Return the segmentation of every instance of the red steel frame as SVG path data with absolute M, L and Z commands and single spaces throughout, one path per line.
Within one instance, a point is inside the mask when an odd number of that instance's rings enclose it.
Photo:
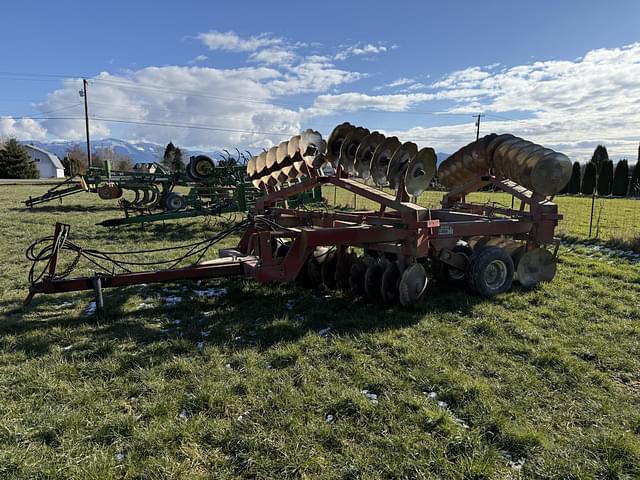
M 346 177 L 340 166 L 334 176 L 320 176 L 319 171 L 308 169 L 306 180 L 280 189 L 269 187 L 265 196 L 257 200 L 251 214 L 253 223 L 243 234 L 236 250 L 221 250 L 221 259 L 179 269 L 109 275 L 99 274 L 99 283 L 92 277 L 64 279 L 46 279 L 30 287 L 30 297 L 37 293 L 52 293 L 155 282 L 169 282 L 182 279 L 199 279 L 237 275 L 251 276 L 260 282 L 295 280 L 316 246 L 336 246 L 339 254 L 348 246 L 395 254 L 409 263 L 426 258 L 437 258 L 454 266 L 459 262 L 450 250 L 458 240 L 478 236 L 506 236 L 525 241 L 529 249 L 553 241 L 555 227 L 561 218 L 554 203 L 525 189 L 511 180 L 490 175 L 482 175 L 444 195 L 441 209 L 429 209 L 410 202 L 401 179 L 396 197 Z M 330 211 L 290 209 L 287 202 L 289 198 L 322 185 L 332 185 L 373 201 L 381 206 L 378 211 Z M 466 203 L 466 195 L 489 185 L 509 194 L 521 201 L 518 209 Z M 282 238 L 288 242 L 289 248 L 284 256 L 274 256 L 274 245 Z M 50 278 L 55 272 L 55 258 L 50 267 Z

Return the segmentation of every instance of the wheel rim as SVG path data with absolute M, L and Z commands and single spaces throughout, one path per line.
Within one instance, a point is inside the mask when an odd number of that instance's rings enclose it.
M 484 281 L 487 286 L 492 289 L 496 290 L 502 287 L 505 283 L 507 278 L 507 274 L 508 270 L 506 264 L 502 260 L 496 259 L 489 263 L 483 273 Z

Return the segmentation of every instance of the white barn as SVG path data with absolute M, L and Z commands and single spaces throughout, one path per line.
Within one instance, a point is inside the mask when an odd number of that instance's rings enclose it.
M 64 168 L 60 160 L 56 155 L 36 146 L 27 144 L 22 144 L 27 151 L 37 167 L 40 173 L 40 178 L 64 178 Z

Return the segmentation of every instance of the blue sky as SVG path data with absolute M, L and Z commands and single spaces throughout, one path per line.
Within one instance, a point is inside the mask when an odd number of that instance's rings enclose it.
M 279 141 L 302 128 L 313 127 L 327 134 L 333 125 L 347 120 L 450 151 L 474 138 L 472 113 L 485 112 L 483 131 L 511 131 L 563 149 L 577 158 L 586 157 L 596 143 L 605 141 L 614 156 L 635 156 L 638 140 L 637 109 L 640 93 L 639 40 L 640 1 L 441 2 L 318 2 L 315 9 L 302 2 L 129 2 L 11 2 L 3 7 L 4 17 L 29 20 L 4 22 L 0 34 L 3 49 L 0 84 L 0 135 L 52 139 L 77 139 L 82 135 L 78 77 L 88 77 L 94 135 L 164 143 L 171 139 L 187 146 L 259 148 Z M 22 117 L 63 117 L 73 118 L 30 120 Z

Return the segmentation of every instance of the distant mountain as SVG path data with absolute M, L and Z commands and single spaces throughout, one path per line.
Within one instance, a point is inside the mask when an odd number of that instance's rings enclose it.
M 158 144 L 146 142 L 130 142 L 118 139 L 110 138 L 91 141 L 92 152 L 102 148 L 107 148 L 112 150 L 119 155 L 125 155 L 130 157 L 134 163 L 148 163 L 161 160 L 166 146 Z M 21 143 L 30 144 L 48 151 L 55 154 L 61 159 L 65 156 L 66 152 L 75 146 L 79 146 L 83 151 L 86 147 L 83 141 L 54 141 L 50 142 L 34 141 L 24 141 Z M 202 154 L 210 156 L 218 160 L 219 158 L 217 151 L 198 151 L 185 149 L 181 147 L 183 154 L 183 158 L 186 162 L 191 155 L 198 155 Z
M 94 140 L 91 143 L 93 152 L 101 148 L 107 148 L 111 149 L 118 154 L 130 156 L 134 163 L 150 163 L 161 159 L 166 145 L 162 145 L 148 142 L 130 142 L 118 139 L 110 138 Z M 21 143 L 34 145 L 57 155 L 60 159 L 64 158 L 67 151 L 78 145 L 81 149 L 85 149 L 85 143 L 81 141 L 54 141 L 50 142 L 32 141 L 25 141 Z M 212 150 L 210 151 L 190 150 L 181 147 L 183 154 L 183 159 L 187 162 L 190 156 L 203 154 L 211 157 L 218 161 L 220 158 L 220 152 Z M 437 152 L 437 164 L 440 165 L 450 154 L 442 152 Z

